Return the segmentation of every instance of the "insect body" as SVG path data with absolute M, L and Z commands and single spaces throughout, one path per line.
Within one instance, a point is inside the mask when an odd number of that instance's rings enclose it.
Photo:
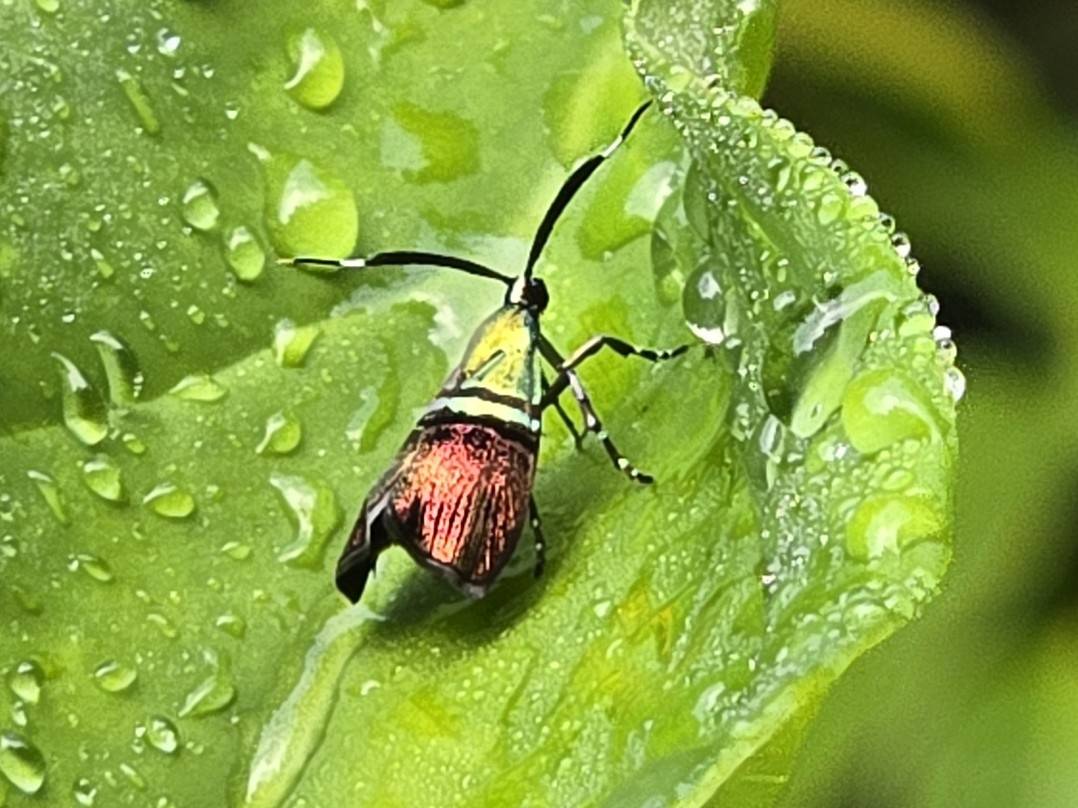
M 616 466 L 637 482 L 651 482 L 651 478 L 634 468 L 617 449 L 603 428 L 575 371 L 579 364 L 606 346 L 623 355 L 658 361 L 680 355 L 688 346 L 666 351 L 636 348 L 615 337 L 594 337 L 565 359 L 540 331 L 540 318 L 550 300 L 544 282 L 532 273 L 558 218 L 587 179 L 629 134 L 646 109 L 646 104 L 635 112 L 621 135 L 609 148 L 582 163 L 567 179 L 538 228 L 524 273 L 516 279 L 465 259 L 412 251 L 386 252 L 367 258 L 344 259 L 296 258 L 281 261 L 294 266 L 308 264 L 346 268 L 417 264 L 453 269 L 503 282 L 507 288 L 504 304 L 478 327 L 461 361 L 417 423 L 392 464 L 367 497 L 338 563 L 336 585 L 352 603 L 359 600 L 378 554 L 392 543 L 401 544 L 419 564 L 444 574 L 450 582 L 472 596 L 484 595 L 512 555 L 527 522 L 535 535 L 537 576 L 541 571 L 545 553 L 541 522 L 532 492 L 544 410 L 552 406 L 564 420 L 579 445 L 583 438 L 559 403 L 559 395 L 570 389 L 583 415 L 586 430 L 596 435 Z M 541 363 L 550 364 L 555 374 L 548 384 Z

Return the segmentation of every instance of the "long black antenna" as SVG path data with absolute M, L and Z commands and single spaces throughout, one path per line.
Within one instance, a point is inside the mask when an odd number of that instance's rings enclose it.
M 631 133 L 640 119 L 652 104 L 650 100 L 643 104 L 635 111 L 619 136 L 601 152 L 590 157 L 578 166 L 566 180 L 548 209 L 534 236 L 524 274 L 525 279 L 530 279 L 534 268 L 548 241 L 557 222 L 575 195 L 598 168 L 618 149 Z
M 456 257 L 418 251 L 388 251 L 365 257 L 338 259 L 332 259 L 313 257 L 280 258 L 278 264 L 295 267 L 316 266 L 344 269 L 359 269 L 382 266 L 397 266 L 413 264 L 453 269 L 477 276 L 500 281 L 508 286 L 512 285 L 515 279 L 490 268 L 469 260 Z

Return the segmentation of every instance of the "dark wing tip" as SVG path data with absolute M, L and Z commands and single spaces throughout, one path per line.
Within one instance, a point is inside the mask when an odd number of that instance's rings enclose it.
M 368 578 L 374 566 L 374 561 L 368 547 L 362 547 L 353 552 L 345 552 L 338 562 L 335 579 L 337 588 L 353 605 L 359 601 L 363 593 Z

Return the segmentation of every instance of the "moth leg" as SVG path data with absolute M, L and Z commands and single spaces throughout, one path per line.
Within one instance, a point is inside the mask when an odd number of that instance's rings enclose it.
M 534 569 L 534 576 L 537 578 L 541 576 L 545 565 L 545 549 L 546 545 L 544 536 L 542 530 L 541 520 L 534 496 L 530 496 L 529 517 L 534 537 L 534 543 L 536 559 Z
M 555 364 L 558 374 L 544 394 L 544 404 L 552 397 L 557 397 L 567 387 L 572 385 L 570 372 L 604 348 L 609 348 L 624 358 L 636 356 L 654 363 L 675 358 L 683 354 L 689 349 L 690 345 L 684 344 L 671 349 L 654 349 L 637 347 L 619 338 L 607 335 L 599 335 L 588 340 L 566 359 Z
M 579 431 L 574 423 L 562 406 L 558 397 L 546 402 L 543 406 L 552 406 L 558 414 L 573 438 L 575 446 L 580 450 L 583 446 L 584 435 Z M 544 401 L 546 401 L 550 388 L 549 380 L 544 372 L 541 378 Z

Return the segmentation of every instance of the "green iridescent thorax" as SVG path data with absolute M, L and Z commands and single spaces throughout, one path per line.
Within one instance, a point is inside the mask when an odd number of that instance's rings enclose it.
M 448 378 L 438 399 L 430 406 L 428 413 L 446 410 L 472 416 L 487 416 L 503 421 L 517 423 L 538 433 L 538 406 L 542 397 L 540 364 L 536 351 L 539 334 L 537 318 L 523 307 L 508 305 L 499 309 L 483 322 L 475 332 L 461 362 Z

